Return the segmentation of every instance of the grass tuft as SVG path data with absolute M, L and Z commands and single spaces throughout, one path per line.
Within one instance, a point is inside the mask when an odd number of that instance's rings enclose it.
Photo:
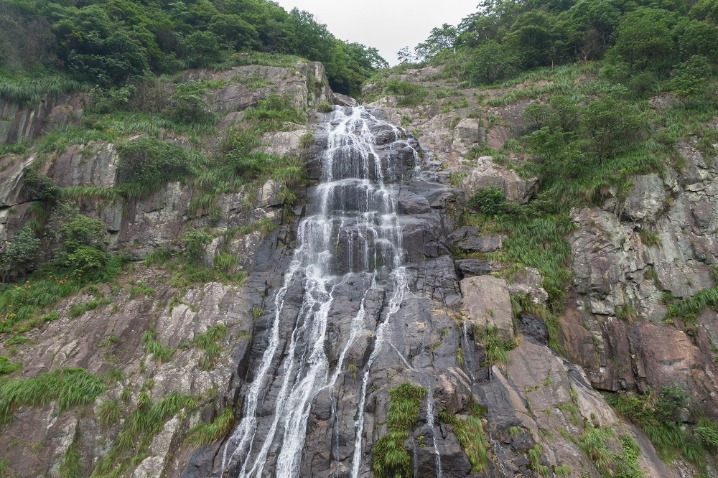
M 89 403 L 106 390 L 106 385 L 101 379 L 80 368 L 63 368 L 40 374 L 31 378 L 22 378 L 9 380 L 0 384 L 0 422 L 9 420 L 14 409 L 20 405 L 33 406 L 43 406 L 57 399 L 60 412 L 76 405 L 81 405 Z

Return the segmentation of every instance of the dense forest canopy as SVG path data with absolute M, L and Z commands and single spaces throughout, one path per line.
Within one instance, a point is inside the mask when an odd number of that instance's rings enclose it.
M 0 4 L 0 67 L 4 76 L 60 70 L 79 82 L 107 87 L 120 86 L 132 78 L 150 73 L 159 74 L 175 72 L 185 68 L 209 67 L 221 64 L 233 53 L 255 51 L 296 55 L 324 63 L 331 85 L 335 91 L 355 95 L 359 93 L 363 80 L 377 69 L 387 65 L 375 49 L 359 44 L 340 41 L 308 13 L 295 9 L 288 13 L 274 2 L 262 0 L 4 0 Z
M 615 80 L 634 86 L 636 90 L 650 89 L 653 83 L 677 75 L 683 75 L 683 88 L 692 88 L 695 83 L 714 73 L 718 55 L 718 0 L 483 0 L 476 13 L 466 17 L 458 26 L 446 25 L 433 29 L 426 41 L 418 45 L 412 54 L 405 50 L 403 59 L 449 63 L 457 74 L 473 84 L 488 84 L 512 77 L 530 69 L 574 62 L 605 59 Z

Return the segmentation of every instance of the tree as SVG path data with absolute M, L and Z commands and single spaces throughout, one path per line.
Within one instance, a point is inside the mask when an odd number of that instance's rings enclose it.
M 664 73 L 674 62 L 676 55 L 676 50 L 671 31 L 676 22 L 676 18 L 674 14 L 667 11 L 650 8 L 640 8 L 624 16 L 618 28 L 617 39 L 616 43 L 612 49 L 612 53 L 628 64 L 631 69 L 640 71 L 645 70 Z
M 551 65 L 562 60 L 566 43 L 566 35 L 556 17 L 539 10 L 533 10 L 521 14 L 505 36 L 504 41 L 506 45 L 513 49 L 520 60 L 523 68 L 531 68 Z
M 520 61 L 513 50 L 492 40 L 479 46 L 475 49 L 467 53 L 468 60 L 465 67 L 464 74 L 467 79 L 475 84 L 490 84 L 515 75 L 519 70 Z
M 713 67 L 706 57 L 695 55 L 686 61 L 681 63 L 674 69 L 672 77 L 669 82 L 669 88 L 685 101 L 704 102 L 707 97 L 713 94 L 706 86 L 714 71 Z
M 188 66 L 194 68 L 199 68 L 206 67 L 220 60 L 221 58 L 221 50 L 219 37 L 210 31 L 195 31 L 183 39 L 182 44 L 184 51 L 185 60 Z
M 429 59 L 438 55 L 443 51 L 453 49 L 457 38 L 458 32 L 457 28 L 448 24 L 444 24 L 438 28 L 433 28 L 428 38 L 423 42 L 418 45 L 415 49 L 416 55 L 419 60 Z
M 589 141 L 589 150 L 596 155 L 600 162 L 632 149 L 640 139 L 644 139 L 648 127 L 644 116 L 633 104 L 608 96 L 599 99 L 591 103 L 585 108 L 581 117 L 581 127 L 584 135 Z

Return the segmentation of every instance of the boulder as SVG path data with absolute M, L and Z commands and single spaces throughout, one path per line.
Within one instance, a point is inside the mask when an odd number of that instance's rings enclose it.
M 492 252 L 502 248 L 502 237 L 498 235 L 488 235 L 486 236 L 470 236 L 458 244 L 459 249 L 468 252 Z
M 489 187 L 496 187 L 503 191 L 507 199 L 512 202 L 525 203 L 532 199 L 537 192 L 538 182 L 537 178 L 523 179 L 514 171 L 496 164 L 490 156 L 483 156 L 477 159 L 476 165 L 462 181 L 461 186 L 467 196 L 469 196 L 479 189 Z
M 505 280 L 486 275 L 466 278 L 459 283 L 463 297 L 462 313 L 480 329 L 484 329 L 489 324 L 494 325 L 498 330 L 500 336 L 505 340 L 511 340 L 515 336 L 513 324 L 511 302 L 508 287 Z
M 455 261 L 456 268 L 462 276 L 473 276 L 489 274 L 493 272 L 501 270 L 500 266 L 494 264 L 486 260 L 472 259 L 461 259 Z

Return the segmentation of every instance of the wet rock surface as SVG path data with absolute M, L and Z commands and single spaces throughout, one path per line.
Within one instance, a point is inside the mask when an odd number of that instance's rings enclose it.
M 277 405 L 289 395 L 284 383 L 298 384 L 315 362 L 303 361 L 317 345 L 324 355 L 318 377 L 332 384 L 314 389 L 308 402 L 296 476 L 329 477 L 370 477 L 378 441 L 389 432 L 390 389 L 408 382 L 425 389 L 417 422 L 411 425 L 405 442 L 416 476 L 471 477 L 538 476 L 530 451 L 541 445 L 538 463 L 552 470 L 567 464 L 574 476 L 600 477 L 594 463 L 576 443 L 589 424 L 635 438 L 645 477 L 682 477 L 696 474 L 689 464 L 665 465 L 644 434 L 616 414 L 598 391 L 647 391 L 677 385 L 689 391 L 709 414 L 718 410 L 718 373 L 714 359 L 718 335 L 718 315 L 707 309 L 692 324 L 664 322 L 667 312 L 664 296 L 689 297 L 714 284 L 711 267 L 718 263 L 717 169 L 688 142 L 677 147 L 686 160 L 685 170 L 636 177 L 625 200 L 610 193 L 602 206 L 573 211 L 576 228 L 570 235 L 574 274 L 565 311 L 557 322 L 564 358 L 548 347 L 549 324 L 539 313 L 514 313 L 512 301 L 523 300 L 540 307 L 548 298 L 538 270 L 490 262 L 482 255 L 505 247 L 501 235 L 482 235 L 472 227 L 458 227 L 461 201 L 481 187 L 499 187 L 513 202 L 528 202 L 536 195 L 536 180 L 524 178 L 487 157 L 469 160 L 467 176 L 456 181 L 439 165 L 457 163 L 483 143 L 497 149 L 519 132 L 523 101 L 495 111 L 502 121 L 490 128 L 484 118 L 467 117 L 453 122 L 453 114 L 424 115 L 422 146 L 411 134 L 385 121 L 401 119 L 393 100 L 386 100 L 387 110 L 372 109 L 377 166 L 366 174 L 371 182 L 383 181 L 384 188 L 372 197 L 351 187 L 334 187 L 331 200 L 356 213 L 367 198 L 380 204 L 385 193 L 395 198 L 396 221 L 382 231 L 361 229 L 356 214 L 347 214 L 332 247 L 340 261 L 333 265 L 322 290 L 307 286 L 308 271 L 300 270 L 284 283 L 303 232 L 300 220 L 317 214 L 324 193 L 322 153 L 331 144 L 329 130 L 337 121 L 264 135 L 262 150 L 304 157 L 313 186 L 297 188 L 296 220 L 288 220 L 276 182 L 263 183 L 250 198 L 246 190 L 218 197 L 219 232 L 265 219 L 279 226 L 269 234 L 254 231 L 234 237 L 227 245 L 249 275 L 241 286 L 216 283 L 180 288 L 163 271 L 140 267 L 117 289 L 105 286 L 59 303 L 59 318 L 28 333 L 29 342 L 18 348 L 2 338 L 0 352 L 24 363 L 20 376 L 29 377 L 55 368 L 80 366 L 100 375 L 117 369 L 122 374 L 90 405 L 61 412 L 56 401 L 39 408 L 17 407 L 11 423 L 3 425 L 0 443 L 16 476 L 55 476 L 70 445 L 80 447 L 83 471 L 90 472 L 118 436 L 121 423 L 103 429 L 95 415 L 110 400 L 127 400 L 133 407 L 147 396 L 156 401 L 175 391 L 198 397 L 199 405 L 166 421 L 148 445 L 146 454 L 122 476 L 202 478 L 241 475 L 244 456 L 257 457 L 266 441 L 260 476 L 285 475 L 283 452 L 293 443 L 283 440 L 294 407 Z M 209 224 L 207 211 L 189 209 L 194 193 L 190 185 L 171 183 L 149 197 L 129 202 L 86 202 L 82 211 L 106 221 L 113 249 L 129 251 L 138 260 L 161 246 L 179 251 L 179 237 L 185 228 Z M 243 109 L 275 91 L 303 108 L 332 99 L 319 65 L 310 63 L 288 68 L 248 66 L 221 72 L 191 72 L 187 79 L 224 79 L 229 83 L 213 94 L 214 109 L 222 113 L 221 128 L 241 123 Z M 92 143 L 67 149 L 41 170 L 61 185 L 115 185 L 117 157 L 113 143 Z M 22 173 L 33 161 L 18 160 L 0 172 L 0 248 L 19 231 L 35 198 L 22 185 Z M 458 435 L 457 422 L 446 417 L 480 421 L 488 459 L 483 472 L 474 471 Z M 218 417 L 226 407 L 236 414 L 232 430 L 222 439 L 199 447 L 184 440 L 189 428 Z M 255 448 L 233 457 L 232 433 L 246 421 L 252 384 L 258 380 Z M 192 341 L 216 324 L 226 326 L 218 361 L 207 371 L 201 364 L 205 353 Z M 487 324 L 496 325 L 501 340 L 514 342 L 504 362 L 487 348 Z M 294 332 L 317 314 L 326 312 L 326 330 L 320 342 Z M 162 361 L 147 352 L 143 335 L 153 329 L 159 342 L 176 350 L 170 360 Z M 385 270 L 400 249 L 402 282 L 374 272 Z M 98 306 L 72 319 L 71 307 L 97 298 L 104 298 Z M 275 313 L 279 318 L 275 355 L 264 370 L 262 360 L 273 340 Z M 351 98 L 335 97 L 346 115 L 357 105 Z M 154 289 L 151 297 L 131 292 L 140 281 Z M 332 170 L 336 177 L 348 177 L 350 165 L 337 163 Z M 208 249 L 207 262 L 223 244 L 215 242 Z M 258 79 L 267 87 L 251 89 L 245 84 Z

